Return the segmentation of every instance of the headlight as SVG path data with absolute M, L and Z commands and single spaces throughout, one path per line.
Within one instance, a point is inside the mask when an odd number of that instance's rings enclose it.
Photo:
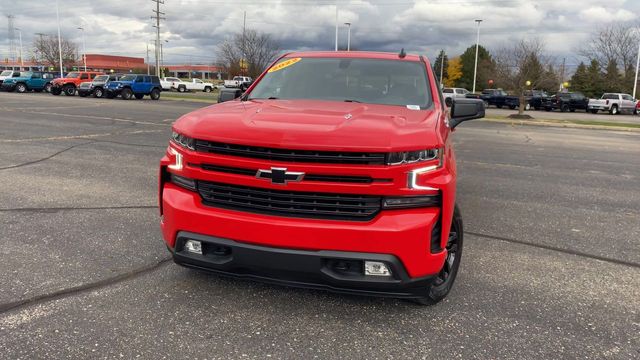
M 123 87 L 123 84 L 117 84 L 116 88 L 118 88 L 118 89 Z
M 388 153 L 386 163 L 388 165 L 395 165 L 408 164 L 439 159 L 441 159 L 441 155 L 442 153 L 441 149 L 428 149 L 426 150 L 412 151 L 404 152 L 400 152 Z
M 187 137 L 181 134 L 174 131 L 172 133 L 171 140 L 175 143 L 183 147 L 191 150 L 195 150 L 195 140 L 192 138 Z

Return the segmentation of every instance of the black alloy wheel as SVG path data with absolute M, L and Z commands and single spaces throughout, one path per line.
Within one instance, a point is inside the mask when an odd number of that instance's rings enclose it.
M 463 224 L 459 209 L 456 205 L 454 212 L 449 236 L 446 247 L 447 253 L 447 257 L 441 270 L 429 287 L 428 295 L 414 300 L 421 305 L 433 305 L 444 299 L 450 291 L 457 276 L 461 260 L 463 244 Z

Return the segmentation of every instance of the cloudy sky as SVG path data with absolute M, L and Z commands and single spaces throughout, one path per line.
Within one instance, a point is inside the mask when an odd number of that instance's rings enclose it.
M 352 46 L 364 50 L 398 51 L 402 46 L 410 52 L 423 54 L 433 59 L 440 48 L 455 56 L 475 42 L 476 30 L 474 19 L 483 19 L 481 30 L 481 44 L 491 49 L 500 48 L 520 39 L 537 36 L 545 40 L 549 53 L 560 57 L 566 57 L 569 64 L 580 61 L 574 53 L 598 27 L 620 22 L 640 24 L 640 0 L 413 0 L 166 0 L 161 9 L 166 13 L 166 20 L 161 23 L 161 38 L 167 41 L 164 48 L 165 63 L 210 63 L 215 61 L 216 46 L 231 34 L 242 30 L 243 16 L 246 11 L 246 27 L 272 34 L 284 50 L 309 49 L 334 49 L 336 2 L 339 11 L 340 43 L 345 45 L 347 34 L 345 22 L 352 22 Z M 82 39 L 81 31 L 76 28 L 82 25 L 86 30 L 87 53 L 99 53 L 145 57 L 147 42 L 156 37 L 151 16 L 155 3 L 150 0 L 59 0 L 62 35 L 80 44 Z M 0 0 L 0 55 L 2 59 L 9 56 L 8 23 L 6 15 L 14 15 L 15 27 L 22 29 L 24 52 L 28 52 L 35 33 L 56 34 L 56 0 Z

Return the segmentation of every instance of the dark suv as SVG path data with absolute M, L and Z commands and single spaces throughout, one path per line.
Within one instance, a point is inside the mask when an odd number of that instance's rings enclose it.
M 110 81 L 106 84 L 105 89 L 107 98 L 114 98 L 119 95 L 120 95 L 123 100 L 129 100 L 133 95 L 137 99 L 142 99 L 145 95 L 149 95 L 153 100 L 157 100 L 160 98 L 160 94 L 162 87 L 158 76 L 146 75 L 127 74 L 121 77 L 116 81 Z
M 109 75 L 102 75 L 96 76 L 92 82 L 82 82 L 78 88 L 78 92 L 79 96 L 84 97 L 92 95 L 97 98 L 102 98 L 105 94 L 105 88 L 106 84 L 110 81 L 117 81 L 124 75 L 120 74 L 111 74 Z
M 550 111 L 558 109 L 562 112 L 566 112 L 568 111 L 573 112 L 577 109 L 583 110 L 587 110 L 589 99 L 579 92 L 566 92 L 564 93 L 559 93 L 545 101 L 545 110 Z

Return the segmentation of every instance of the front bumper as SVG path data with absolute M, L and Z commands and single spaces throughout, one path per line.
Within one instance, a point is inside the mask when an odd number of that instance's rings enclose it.
M 116 96 L 120 95 L 122 89 L 121 88 L 117 89 L 111 88 L 108 88 L 104 89 L 105 94 L 116 97 Z
M 0 90 L 5 91 L 14 91 L 16 84 L 14 83 L 9 83 L 3 82 L 0 86 Z
M 172 251 L 174 262 L 184 266 L 209 271 L 228 276 L 244 278 L 265 282 L 297 287 L 319 289 L 351 294 L 408 298 L 424 297 L 434 277 L 410 278 L 401 262 L 394 255 L 336 251 L 312 251 L 289 249 L 284 249 L 248 244 L 226 239 L 185 232 L 178 232 L 176 246 Z M 363 276 L 363 264 L 365 260 L 384 262 L 391 270 L 392 276 Z M 189 239 L 202 241 L 202 254 L 190 253 L 184 249 L 184 243 Z
M 608 106 L 602 105 L 588 105 L 588 110 L 595 110 L 608 111 L 610 110 Z
M 93 91 L 93 89 L 91 88 L 87 89 L 83 88 L 79 88 L 77 91 L 80 96 L 85 95 L 91 95 Z

